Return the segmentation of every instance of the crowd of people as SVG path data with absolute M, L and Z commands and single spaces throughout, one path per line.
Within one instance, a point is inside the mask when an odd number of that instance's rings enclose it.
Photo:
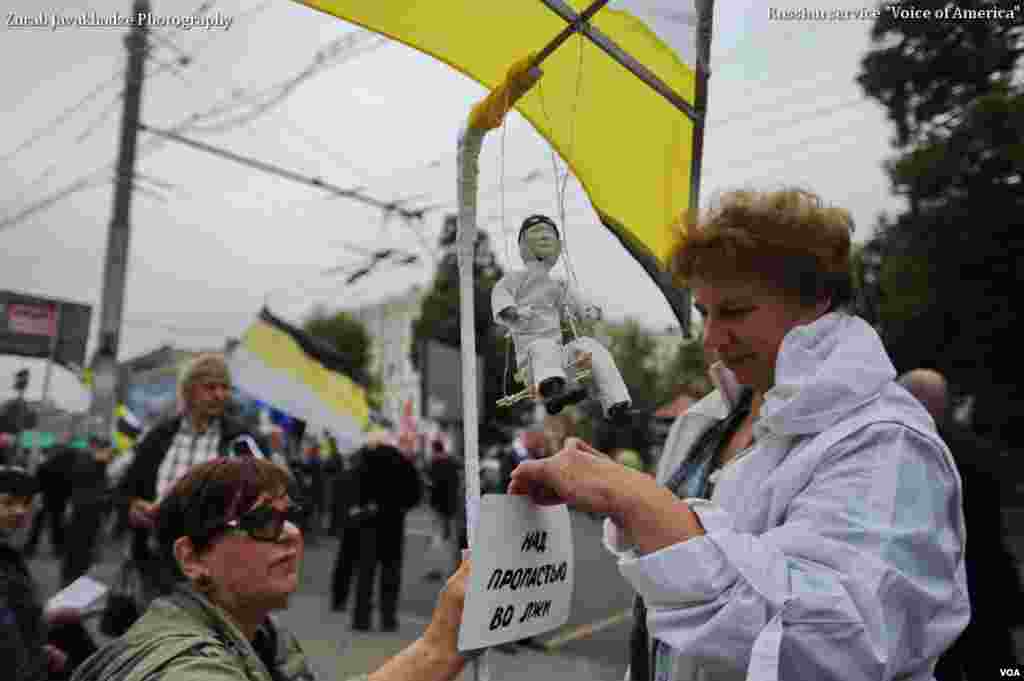
M 636 593 L 632 636 L 622 644 L 628 679 L 650 681 L 760 679 L 978 679 L 1017 666 L 1012 637 L 1022 596 L 1014 562 L 1004 546 L 998 483 L 985 465 L 990 446 L 951 422 L 948 384 L 939 373 L 921 369 L 899 375 L 874 329 L 848 310 L 853 294 L 850 267 L 850 215 L 803 190 L 743 191 L 727 193 L 705 217 L 682 222 L 670 265 L 677 284 L 689 288 L 701 317 L 713 391 L 676 417 L 653 470 L 644 452 L 617 441 L 605 453 L 575 436 L 571 419 L 562 414 L 494 453 L 497 466 L 484 489 L 527 496 L 540 505 L 563 504 L 604 518 L 604 545 Z M 18 681 L 74 676 L 75 681 L 185 679 L 311 679 L 302 645 L 273 616 L 296 590 L 305 542 L 322 532 L 324 514 L 339 542 L 330 588 L 331 608 L 351 611 L 351 629 L 359 631 L 380 630 L 397 629 L 406 513 L 425 502 L 433 512 L 443 568 L 423 574 L 425 579 L 446 580 L 430 623 L 412 645 L 368 676 L 373 680 L 452 680 L 467 662 L 456 646 L 468 576 L 459 463 L 442 438 L 430 442 L 423 453 L 408 438 L 373 433 L 357 452 L 323 460 L 315 450 L 289 459 L 229 415 L 231 378 L 222 356 L 204 355 L 190 363 L 179 380 L 181 413 L 152 426 L 112 473 L 110 441 L 95 436 L 85 452 L 57 452 L 33 475 L 12 465 L 0 469 L 0 533 L 7 537 L 28 523 L 33 497 L 41 488 L 43 503 L 24 546 L 0 545 L 0 651 Z M 101 526 L 111 510 L 128 536 L 127 562 L 145 586 L 136 595 L 136 610 L 98 651 L 76 612 L 44 611 L 24 555 L 36 553 L 45 524 L 61 556 L 64 584 L 87 572 Z M 74 508 L 70 528 L 62 526 L 67 504 Z

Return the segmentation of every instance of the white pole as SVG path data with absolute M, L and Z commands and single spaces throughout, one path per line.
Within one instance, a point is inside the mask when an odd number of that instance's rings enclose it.
M 466 126 L 459 135 L 457 156 L 459 213 L 456 243 L 459 272 L 461 346 L 464 461 L 466 496 L 467 539 L 469 548 L 475 547 L 480 505 L 480 489 L 478 435 L 478 405 L 474 297 L 474 279 L 478 161 L 483 138 L 486 131 Z M 478 681 L 486 681 L 490 676 L 486 652 L 473 660 L 474 677 Z
M 478 437 L 478 404 L 474 296 L 474 280 L 475 243 L 477 233 L 476 214 L 478 159 L 485 131 L 466 126 L 460 134 L 458 142 L 458 195 L 459 207 L 457 236 L 456 240 L 459 272 L 463 423 L 468 544 L 474 547 L 479 514 L 480 492 Z

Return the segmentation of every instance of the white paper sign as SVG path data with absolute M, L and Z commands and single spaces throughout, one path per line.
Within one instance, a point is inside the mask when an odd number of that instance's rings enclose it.
M 458 650 L 464 651 L 497 645 L 536 635 L 564 625 L 569 618 L 573 584 L 573 550 L 570 518 L 567 506 L 537 507 L 525 497 L 499 494 L 482 495 L 475 544 L 472 548 L 472 570 L 459 636 Z
M 65 608 L 84 610 L 105 595 L 109 589 L 106 585 L 84 574 L 52 597 L 47 603 L 45 609 L 49 611 Z

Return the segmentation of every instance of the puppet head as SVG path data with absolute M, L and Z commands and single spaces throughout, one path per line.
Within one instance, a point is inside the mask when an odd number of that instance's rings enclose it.
M 561 254 L 562 248 L 559 232 L 553 221 L 544 215 L 533 215 L 524 220 L 520 229 L 518 239 L 521 256 L 525 264 L 539 263 L 549 269 L 554 266 Z

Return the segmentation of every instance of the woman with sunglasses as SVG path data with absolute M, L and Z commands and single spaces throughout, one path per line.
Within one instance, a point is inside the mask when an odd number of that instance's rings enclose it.
M 231 679 L 258 681 L 312 681 L 314 677 L 298 641 L 272 618 L 272 611 L 284 609 L 299 583 L 299 569 L 303 553 L 303 537 L 296 523 L 300 509 L 287 496 L 289 477 L 282 468 L 263 459 L 249 457 L 215 460 L 197 466 L 176 483 L 160 505 L 155 526 L 162 560 L 174 569 L 176 581 L 169 593 L 153 602 L 145 614 L 124 635 L 108 644 L 78 670 L 74 681 L 214 681 Z M 459 673 L 465 663 L 456 646 L 469 568 L 465 561 L 443 589 L 432 619 L 423 636 L 368 677 L 372 681 L 396 681 L 414 678 L 426 681 L 448 681 Z

